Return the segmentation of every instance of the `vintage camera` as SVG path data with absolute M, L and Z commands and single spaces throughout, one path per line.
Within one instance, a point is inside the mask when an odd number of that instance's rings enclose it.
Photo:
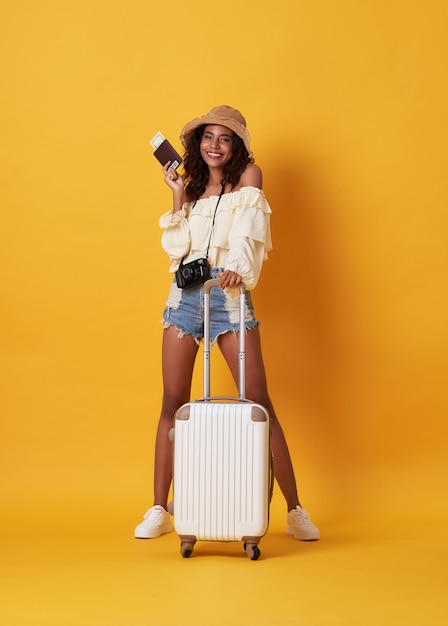
M 177 286 L 180 288 L 186 289 L 205 282 L 210 278 L 210 268 L 207 258 L 199 258 L 183 265 L 183 260 L 182 260 L 177 271 L 175 273 Z

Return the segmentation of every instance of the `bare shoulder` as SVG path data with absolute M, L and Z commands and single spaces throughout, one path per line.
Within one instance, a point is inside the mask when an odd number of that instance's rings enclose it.
M 260 189 L 262 188 L 262 172 L 259 166 L 253 163 L 249 163 L 242 174 L 239 183 L 239 187 L 251 186 L 256 187 Z

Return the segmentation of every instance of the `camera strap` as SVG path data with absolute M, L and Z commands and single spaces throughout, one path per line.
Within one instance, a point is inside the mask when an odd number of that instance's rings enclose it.
M 206 252 L 206 259 L 208 259 L 208 255 L 214 227 L 217 210 L 219 204 L 222 197 L 224 193 L 225 187 L 225 181 L 223 181 L 221 191 L 218 198 L 215 208 L 213 216 L 213 219 L 211 228 L 207 247 Z M 181 261 L 180 266 L 182 266 L 183 262 L 186 257 L 183 257 Z M 196 205 L 197 199 L 193 204 L 192 209 Z
M 206 253 L 206 257 L 208 260 L 208 254 L 212 237 L 212 235 L 214 227 L 216 215 L 219 203 L 224 193 L 225 186 L 225 182 L 223 180 L 221 191 L 219 196 L 217 202 L 214 212 L 212 224 L 208 243 Z

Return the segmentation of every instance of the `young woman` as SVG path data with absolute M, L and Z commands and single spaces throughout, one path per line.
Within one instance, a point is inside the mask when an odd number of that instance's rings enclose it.
M 257 285 L 263 262 L 271 249 L 270 222 L 271 210 L 262 190 L 262 172 L 254 162 L 250 147 L 250 137 L 244 117 L 235 109 L 221 104 L 207 114 L 188 123 L 182 130 L 181 139 L 185 148 L 184 163 L 184 178 L 166 162 L 163 170 L 165 182 L 173 192 L 173 209 L 160 218 L 160 225 L 163 230 L 162 245 L 171 260 L 171 273 L 177 270 L 181 261 L 185 263 L 208 254 L 212 277 L 218 277 L 221 289 L 211 290 L 211 340 L 217 343 L 230 369 L 234 380 L 238 382 L 238 355 L 239 301 L 234 296 L 235 288 L 242 280 L 246 287 L 246 397 L 266 407 L 273 421 L 271 442 L 275 476 L 287 503 L 287 532 L 299 540 L 318 540 L 319 531 L 300 504 L 288 446 L 268 393 L 260 341 L 259 322 L 255 319 L 250 292 Z M 173 281 L 165 310 L 162 352 L 163 400 L 155 447 L 154 503 L 135 530 L 136 538 L 154 538 L 171 531 L 171 520 L 167 510 L 167 500 L 172 477 L 172 445 L 168 437 L 176 410 L 189 400 L 193 369 L 200 342 L 203 337 L 202 306 L 202 284 L 183 290 Z

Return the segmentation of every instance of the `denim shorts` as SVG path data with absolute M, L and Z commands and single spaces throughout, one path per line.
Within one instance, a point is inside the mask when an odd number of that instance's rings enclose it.
M 186 289 L 178 288 L 175 279 L 170 288 L 168 300 L 164 309 L 162 322 L 165 328 L 173 326 L 178 329 L 180 338 L 185 335 L 191 335 L 199 344 L 204 335 L 204 303 L 203 284 Z M 219 336 L 229 331 L 239 332 L 239 319 L 240 303 L 239 298 L 233 298 L 219 288 L 215 287 L 210 290 L 210 339 L 214 344 Z M 245 291 L 245 325 L 247 329 L 252 329 L 260 325 L 255 317 L 250 292 Z M 212 268 L 211 273 L 211 278 L 216 278 L 222 269 Z

